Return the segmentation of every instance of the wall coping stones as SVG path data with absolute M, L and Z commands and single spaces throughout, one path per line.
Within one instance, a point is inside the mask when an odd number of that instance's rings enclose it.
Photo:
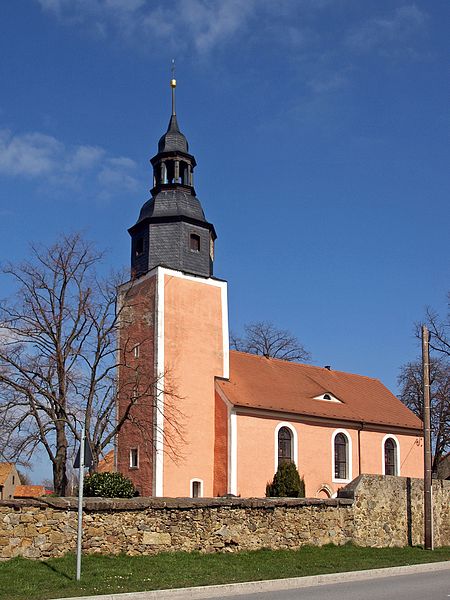
M 354 502 L 353 498 L 340 498 L 328 499 L 306 498 L 197 498 L 163 498 L 139 497 L 128 499 L 117 499 L 100 498 L 85 498 L 83 502 L 83 508 L 86 512 L 121 511 L 144 511 L 149 509 L 156 510 L 186 510 L 212 508 L 226 508 L 245 509 L 249 508 L 272 509 L 283 507 L 328 507 L 351 506 Z M 67 511 L 76 511 L 78 507 L 78 499 L 74 497 L 54 497 L 48 498 L 44 497 L 39 499 L 9 500 L 0 500 L 0 507 L 7 507 L 20 510 L 26 507 L 34 507 L 43 509 L 48 508 Z

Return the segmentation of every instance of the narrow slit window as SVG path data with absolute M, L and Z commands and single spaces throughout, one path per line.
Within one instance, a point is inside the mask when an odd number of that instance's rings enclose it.
M 196 234 L 190 234 L 190 250 L 194 252 L 200 252 L 200 236 Z
M 140 345 L 138 344 L 137 343 L 134 347 L 133 352 L 134 350 L 134 358 L 139 358 L 140 352 Z
M 144 239 L 142 238 L 138 238 L 135 243 L 135 255 L 138 256 L 142 255 L 144 252 Z
M 138 460 L 139 458 L 138 453 L 138 449 L 136 448 L 131 448 L 130 451 L 130 468 L 138 468 Z

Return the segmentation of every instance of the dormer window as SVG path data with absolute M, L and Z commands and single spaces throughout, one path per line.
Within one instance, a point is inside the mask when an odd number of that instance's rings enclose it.
M 190 234 L 190 250 L 194 252 L 200 252 L 200 236 L 196 234 Z
M 341 401 L 337 398 L 330 392 L 328 392 L 319 395 L 313 398 L 316 400 L 326 401 L 328 402 L 341 403 Z

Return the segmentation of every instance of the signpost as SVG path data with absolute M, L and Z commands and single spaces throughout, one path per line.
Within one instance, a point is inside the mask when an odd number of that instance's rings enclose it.
M 84 468 L 92 465 L 92 452 L 86 438 L 85 424 L 83 422 L 81 435 L 80 446 L 74 462 L 74 468 L 79 468 L 79 481 L 78 504 L 78 519 L 77 542 L 76 580 L 79 581 L 81 576 L 81 561 L 82 539 L 82 521 L 83 515 L 82 511 L 83 499 L 84 473 Z

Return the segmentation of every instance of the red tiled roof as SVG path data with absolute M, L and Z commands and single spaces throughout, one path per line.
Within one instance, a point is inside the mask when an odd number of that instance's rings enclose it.
M 314 366 L 301 364 L 234 351 L 230 351 L 230 381 L 217 379 L 217 384 L 230 402 L 236 406 L 256 408 L 326 418 L 363 422 L 369 424 L 387 425 L 415 429 L 422 429 L 422 421 L 400 402 L 379 380 L 367 377 Z M 327 392 L 341 401 L 333 402 L 313 399 Z
M 0 485 L 4 485 L 5 482 L 11 471 L 13 467 L 13 463 L 9 463 L 3 462 L 1 463 L 0 464 Z
M 105 455 L 103 459 L 99 461 L 97 469 L 97 472 L 103 473 L 104 472 L 113 472 L 114 470 L 114 449 L 112 449 Z
M 46 495 L 45 487 L 41 485 L 18 485 L 15 489 L 14 494 L 14 498 L 34 498 Z

